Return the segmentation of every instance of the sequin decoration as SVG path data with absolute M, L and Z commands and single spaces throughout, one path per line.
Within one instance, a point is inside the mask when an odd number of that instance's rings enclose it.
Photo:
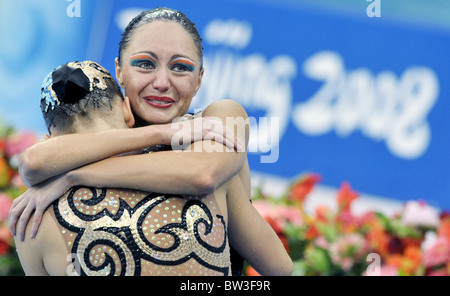
M 52 111 L 56 105 L 59 105 L 60 103 L 56 94 L 53 90 L 52 87 L 53 81 L 52 77 L 52 73 L 49 73 L 45 78 L 43 81 L 41 88 L 41 96 L 42 100 L 45 100 L 45 104 L 46 108 L 45 107 L 45 112 L 47 112 L 50 106 Z
M 104 68 L 98 64 L 94 62 L 90 61 L 85 61 L 79 62 L 70 62 L 66 65 L 72 68 L 80 68 L 89 80 L 89 91 L 92 92 L 96 88 L 103 90 L 107 89 L 107 84 L 105 79 L 111 79 L 110 73 Z M 53 73 L 63 66 L 60 66 L 47 75 L 43 81 L 41 88 L 41 100 L 45 102 L 45 112 L 48 112 L 48 108 L 54 109 L 56 105 L 60 105 L 62 99 L 58 97 L 53 88 Z
M 71 62 L 67 65 L 74 68 L 80 68 L 83 72 L 89 79 L 90 83 L 90 92 L 92 92 L 95 87 L 104 90 L 108 87 L 104 79 L 106 78 L 109 79 L 111 77 L 108 71 L 96 63 L 89 61 L 85 61 L 81 62 Z
M 113 190 L 79 187 L 74 187 L 53 204 L 53 210 L 70 253 L 75 254 L 80 266 L 81 275 L 229 275 L 230 258 L 225 221 L 218 211 L 213 197 L 184 198 L 177 195 L 150 194 L 128 190 Z

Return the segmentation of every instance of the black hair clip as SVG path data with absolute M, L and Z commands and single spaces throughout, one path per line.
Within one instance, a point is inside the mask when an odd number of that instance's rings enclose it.
M 53 83 L 52 88 L 61 103 L 74 103 L 84 98 L 86 94 L 90 93 L 90 81 L 81 68 L 73 68 L 66 64 L 64 64 L 52 73 L 52 77 Z

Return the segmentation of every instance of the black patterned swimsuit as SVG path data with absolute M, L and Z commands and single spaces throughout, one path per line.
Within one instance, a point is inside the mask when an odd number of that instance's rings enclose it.
M 170 195 L 118 189 L 101 189 L 75 186 L 53 204 L 53 212 L 72 258 L 74 270 L 81 275 L 230 275 L 230 251 L 227 238 L 227 231 L 224 219 L 221 215 L 213 195 L 184 198 L 178 195 Z

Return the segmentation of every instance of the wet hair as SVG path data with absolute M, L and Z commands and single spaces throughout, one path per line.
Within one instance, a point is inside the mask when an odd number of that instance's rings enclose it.
M 127 26 L 122 34 L 122 38 L 119 44 L 119 54 L 118 59 L 119 65 L 121 65 L 122 55 L 124 51 L 128 45 L 136 29 L 142 26 L 158 20 L 167 21 L 171 21 L 175 22 L 179 24 L 190 34 L 193 39 L 196 50 L 201 62 L 201 69 L 203 65 L 203 54 L 202 39 L 200 36 L 196 26 L 185 14 L 179 11 L 164 7 L 163 7 L 150 10 L 144 11 L 134 18 L 131 21 Z
M 73 124 L 77 119 L 85 123 L 89 123 L 95 116 L 102 116 L 107 118 L 111 111 L 113 104 L 116 100 L 124 98 L 120 88 L 115 80 L 107 70 L 96 63 L 91 61 L 86 61 L 82 62 L 73 62 L 62 65 L 47 75 L 43 82 L 41 90 L 41 109 L 48 131 L 53 127 L 62 133 L 75 133 Z

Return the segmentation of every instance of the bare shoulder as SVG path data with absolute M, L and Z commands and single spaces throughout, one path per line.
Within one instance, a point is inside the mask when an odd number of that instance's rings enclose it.
M 247 118 L 248 116 L 244 108 L 239 103 L 235 101 L 230 99 L 225 99 L 227 100 L 220 100 L 212 103 L 204 110 L 203 115 L 208 116 L 214 116 L 222 118 L 225 116 L 242 117 Z
M 248 146 L 250 124 L 248 116 L 245 110 L 242 105 L 235 101 L 228 99 L 222 100 L 211 103 L 203 112 L 203 116 L 206 116 L 220 119 L 223 122 L 230 128 L 234 129 L 238 138 L 239 137 Z
M 15 238 L 15 244 L 23 269 L 27 275 L 34 275 L 38 276 L 45 275 L 49 275 L 45 267 L 44 258 L 48 246 L 52 246 L 53 242 L 49 235 L 53 229 L 51 231 L 53 220 L 49 213 L 49 209 L 43 215 L 39 230 L 35 238 L 30 238 L 32 222 L 28 223 L 26 228 L 25 237 L 23 241 L 16 237 Z M 33 216 L 32 216 L 30 221 L 32 221 Z

